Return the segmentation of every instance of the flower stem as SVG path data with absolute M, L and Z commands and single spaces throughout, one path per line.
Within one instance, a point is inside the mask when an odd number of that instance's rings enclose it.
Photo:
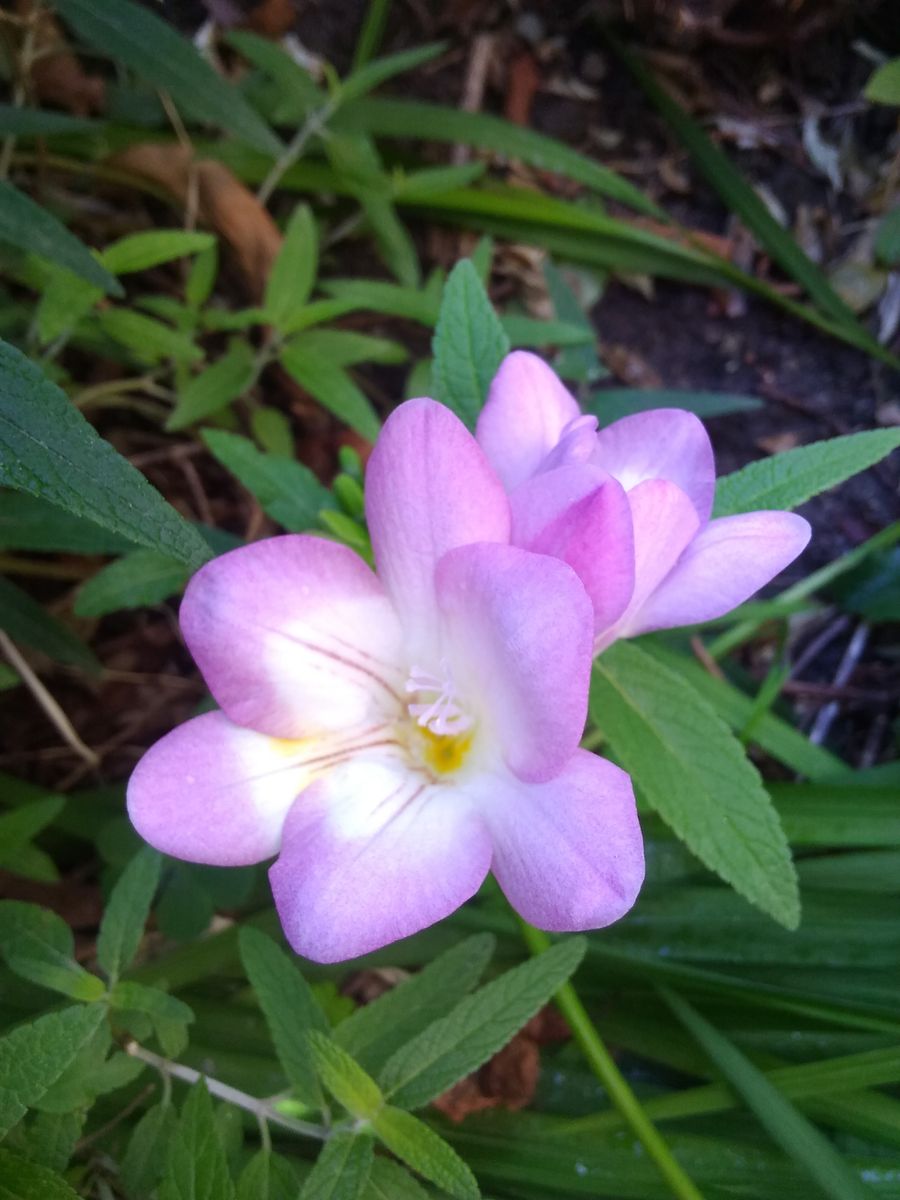
M 649 1118 L 603 1042 L 572 984 L 565 982 L 556 994 L 556 1001 L 590 1067 L 630 1127 L 641 1142 L 679 1200 L 703 1200 L 702 1194 L 674 1157 L 671 1150 Z M 549 948 L 551 942 L 548 936 L 520 919 L 519 923 L 530 952 L 536 955 Z

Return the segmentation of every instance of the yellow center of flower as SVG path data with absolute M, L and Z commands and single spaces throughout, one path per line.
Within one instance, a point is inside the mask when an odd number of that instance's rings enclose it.
M 434 733 L 430 728 L 418 728 L 417 731 L 422 757 L 425 763 L 435 774 L 444 775 L 458 771 L 465 762 L 473 741 L 473 729 L 457 734 L 443 735 Z

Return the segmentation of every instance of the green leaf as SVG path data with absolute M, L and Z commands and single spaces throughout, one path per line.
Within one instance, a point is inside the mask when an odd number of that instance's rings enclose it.
M 189 271 L 184 291 L 186 305 L 195 312 L 208 301 L 212 293 L 218 271 L 218 243 L 215 243 L 206 250 L 200 252 L 196 257 Z
M 776 812 L 756 770 L 717 712 L 684 680 L 631 642 L 621 640 L 606 650 L 594 664 L 589 711 L 641 793 L 701 861 L 750 901 L 788 928 L 796 928 L 800 914 L 797 882 L 786 838 Z
M 873 102 L 893 106 L 900 106 L 900 57 L 889 60 L 876 69 L 869 79 L 864 90 L 864 97 Z
M 193 1085 L 184 1104 L 176 1131 L 170 1142 L 165 1174 L 159 1189 L 160 1200 L 234 1200 L 234 1189 L 223 1148 L 216 1126 L 212 1104 L 205 1082 L 201 1080 Z
M 290 376 L 326 409 L 369 441 L 375 441 L 380 431 L 380 422 L 368 399 L 345 371 L 323 353 L 304 346 L 301 335 L 284 345 L 280 353 L 280 362 Z
M 775 1142 L 809 1174 L 824 1194 L 837 1200 L 871 1200 L 872 1193 L 836 1150 L 832 1142 L 804 1117 L 745 1055 L 684 999 L 663 987 L 661 993 L 671 1009 L 703 1048 L 718 1070 L 741 1097 Z
M 889 267 L 893 267 L 900 263 L 900 207 L 896 207 L 883 216 L 879 223 L 877 228 L 874 246 L 876 256 L 880 262 Z
M 121 874 L 109 898 L 101 923 L 96 947 L 98 964 L 113 982 L 132 962 L 140 944 L 152 901 L 158 885 L 162 861 L 160 853 L 147 845 L 139 851 Z
M 343 279 L 331 279 L 323 281 L 322 287 L 334 300 L 319 303 L 341 305 L 336 313 L 327 312 L 325 319 L 359 309 L 372 311 L 411 320 L 427 326 L 436 324 L 439 312 L 439 304 L 432 301 L 424 292 L 417 289 L 386 282 L 347 278 Z
M 74 1152 L 85 1122 L 86 1114 L 83 1110 L 66 1113 L 37 1113 L 28 1125 L 16 1149 L 25 1155 L 29 1160 L 53 1171 L 61 1172 L 65 1170 Z
M 241 1174 L 237 1185 L 236 1200 L 298 1200 L 298 1184 L 297 1175 L 290 1161 L 282 1156 L 263 1150 L 254 1155 L 249 1161 Z
M 127 235 L 106 247 L 99 258 L 103 266 L 114 275 L 119 275 L 146 270 L 170 261 L 211 249 L 216 245 L 216 239 L 212 234 L 196 231 L 180 230 L 158 230 L 154 229 Z
M 43 375 L 41 369 L 12 347 L 0 341 L 0 484 L 20 489 L 60 507 L 77 517 L 87 518 L 130 541 L 165 553 L 195 568 L 212 556 L 205 542 L 132 465 L 98 435 L 60 389 Z
M 457 1200 L 479 1200 L 481 1194 L 476 1179 L 469 1168 L 451 1147 L 428 1126 L 410 1113 L 388 1106 L 379 1113 L 373 1122 L 373 1128 L 376 1134 L 393 1153 L 420 1174 Z
M 367 1134 L 360 1135 L 348 1132 L 337 1132 L 326 1142 L 300 1194 L 299 1200 L 359 1200 L 364 1195 L 373 1160 L 373 1139 Z
M 433 376 L 439 399 L 472 427 L 485 401 L 488 389 L 502 359 L 509 349 L 509 341 L 471 262 L 463 259 L 453 269 L 447 281 L 432 345 L 434 357 Z
M 31 839 L 56 818 L 65 806 L 65 798 L 61 796 L 49 796 L 25 804 L 0 816 L 0 867 L 12 873 L 43 882 L 57 882 L 59 877 L 53 861 L 36 847 L 30 845 Z
M 42 346 L 48 345 L 60 337 L 71 333 L 103 297 L 103 290 L 66 269 L 56 268 L 48 272 L 49 277 L 42 291 L 37 308 L 36 321 L 39 340 Z
M 250 423 L 253 436 L 264 453 L 287 459 L 293 459 L 295 451 L 294 437 L 289 418 L 279 409 L 267 406 L 255 405 L 250 413 Z
M 387 1157 L 376 1157 L 373 1163 L 368 1185 L 365 1195 L 365 1200 L 429 1200 L 428 1195 L 419 1183 L 397 1163 Z
M 1 900 L 0 905 L 0 954 L 12 970 L 24 978 L 73 998 L 85 1001 L 97 1000 L 105 994 L 105 988 L 101 980 L 88 972 L 75 961 L 73 935 L 67 924 L 56 913 L 36 905 L 14 900 Z
M 249 439 L 225 431 L 206 429 L 202 432 L 203 440 L 211 452 L 257 499 L 266 513 L 290 532 L 303 532 L 315 528 L 320 510 L 335 505 L 331 494 L 309 469 L 297 462 L 261 452 Z
M 153 1106 L 146 1111 L 135 1126 L 121 1162 L 120 1179 L 130 1200 L 145 1200 L 154 1190 L 163 1177 L 170 1144 L 178 1125 L 172 1103 L 164 1102 Z
M 141 1013 L 149 1018 L 164 1054 L 175 1059 L 187 1046 L 187 1027 L 194 1019 L 193 1011 L 187 1004 L 159 989 L 126 980 L 117 982 L 110 997 L 111 1006 L 115 1009 L 129 1013 Z
M 202 352 L 190 335 L 134 310 L 122 308 L 108 308 L 99 310 L 95 317 L 102 331 L 108 336 L 125 347 L 137 362 L 151 366 L 170 359 L 177 363 L 199 361 L 202 357 Z
M 248 144 L 276 156 L 284 150 L 281 142 L 234 88 L 227 83 L 197 51 L 191 42 L 180 35 L 160 17 L 129 0 L 59 0 L 56 7 L 65 20 L 87 44 L 126 65 L 157 88 L 167 92 L 177 106 L 182 107 L 196 119 L 225 129 Z
M 491 934 L 483 933 L 467 938 L 370 1003 L 362 1006 L 338 1025 L 334 1033 L 335 1040 L 370 1072 L 377 1072 L 391 1056 L 413 1037 L 439 1018 L 446 1015 L 479 981 L 494 952 L 495 940 Z
M 305 304 L 312 290 L 318 267 L 318 230 L 311 210 L 307 204 L 298 204 L 293 210 L 285 232 L 285 239 L 271 270 L 265 289 L 264 309 L 271 324 L 282 334 L 291 333 L 291 319 Z
M 0 240 L 7 242 L 21 250 L 32 253 L 58 267 L 63 267 L 107 293 L 117 296 L 124 294 L 121 285 L 98 261 L 86 246 L 77 239 L 53 216 L 9 183 L 0 180 Z
M 721 516 L 761 509 L 793 509 L 810 498 L 839 484 L 876 463 L 900 446 L 900 429 L 885 429 L 861 432 L 803 446 L 749 464 L 738 471 L 718 479 L 714 515 Z
M 661 389 L 608 388 L 593 393 L 582 406 L 585 411 L 597 416 L 602 425 L 607 425 L 626 416 L 662 407 L 679 408 L 693 413 L 702 419 L 734 413 L 754 411 L 763 407 L 763 402 L 757 398 L 738 394 Z
M 328 1034 L 328 1024 L 312 992 L 297 966 L 269 937 L 249 927 L 240 930 L 239 945 L 243 965 L 266 1019 L 279 1060 L 290 1082 L 302 1100 L 315 1107 L 321 1104 L 321 1096 L 308 1037 L 310 1030 Z
M 6 549 L 36 551 L 53 553 L 110 554 L 122 553 L 132 548 L 134 544 L 130 540 L 26 493 L 0 490 L 0 546 Z
M 559 944 L 537 957 L 514 968 L 460 1002 L 448 1016 L 439 1019 L 397 1051 L 388 1061 L 380 1074 L 379 1082 L 392 1101 L 404 1107 L 414 1108 L 422 1106 L 481 1065 L 497 1051 L 545 1004 L 576 969 L 585 951 L 585 939 L 576 937 Z
M 312 329 L 294 338 L 291 344 L 323 355 L 340 366 L 351 366 L 365 362 L 393 365 L 407 361 L 408 353 L 405 347 L 393 340 L 352 331 L 335 329 Z
M 500 323 L 513 348 L 530 347 L 541 347 L 551 345 L 563 347 L 577 347 L 592 346 L 596 340 L 596 333 L 579 325 L 565 321 L 540 319 L 518 314 L 510 314 L 500 317 Z
M 26 593 L 8 580 L 0 576 L 0 628 L 14 641 L 39 650 L 53 660 L 74 665 L 95 673 L 101 669 L 98 661 L 89 648 L 59 620 L 49 614 Z
M 84 1046 L 89 1043 L 105 1019 L 105 1010 L 99 1006 L 75 1006 L 39 1018 L 32 1024 L 21 1026 L 0 1040 L 0 1139 L 4 1136 L 45 1093 L 62 1074 Z
M 299 124 L 311 109 L 324 106 L 328 99 L 316 85 L 307 71 L 302 68 L 280 44 L 271 39 L 246 31 L 231 31 L 225 35 L 224 40 L 267 76 L 274 84 L 272 100 L 264 108 L 273 122 L 284 125 Z
M 78 1195 L 62 1177 L 45 1167 L 29 1161 L 0 1148 L 0 1200 L 78 1200 Z
M 862 847 L 900 846 L 900 807 L 897 803 L 897 789 L 888 787 L 862 787 L 852 779 L 842 783 L 769 783 L 768 789 L 777 808 L 790 841 L 795 845 L 817 847 L 839 846 L 843 848 Z
M 383 1107 L 384 1099 L 380 1089 L 373 1079 L 339 1046 L 328 1035 L 313 1031 L 308 1036 L 317 1072 L 326 1088 L 350 1114 L 360 1120 L 370 1120 Z
M 27 137 L 51 136 L 55 134 L 98 132 L 102 127 L 102 123 L 98 121 L 71 115 L 53 110 L 22 107 L 5 103 L 0 105 L 0 134 Z
M 185 564 L 151 549 L 138 549 L 105 566 L 79 589 L 74 605 L 75 614 L 84 617 L 99 617 L 115 611 L 159 604 L 183 589 L 190 575 L 189 569 Z
M 243 395 L 256 380 L 257 370 L 254 351 L 246 340 L 237 337 L 230 344 L 226 352 L 216 362 L 188 380 L 186 384 L 180 388 L 177 403 L 166 423 L 166 429 L 172 431 L 179 430 L 215 414 Z
M 355 70 L 340 83 L 339 98 L 342 104 L 357 100 L 394 76 L 409 71 L 435 58 L 447 48 L 447 42 L 434 42 L 373 60 Z

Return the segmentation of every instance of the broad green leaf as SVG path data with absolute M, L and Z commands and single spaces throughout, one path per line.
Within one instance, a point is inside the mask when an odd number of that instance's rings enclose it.
M 800 914 L 798 888 L 788 844 L 776 812 L 754 766 L 748 761 L 743 748 L 714 709 L 681 677 L 629 641 L 616 642 L 594 664 L 589 711 L 641 793 L 701 861 L 750 901 L 789 928 L 796 928 Z
M 268 1151 L 259 1151 L 247 1164 L 240 1176 L 237 1185 L 236 1200 L 297 1200 L 299 1186 L 296 1172 L 288 1159 Z
M 502 359 L 509 349 L 509 341 L 471 262 L 463 260 L 456 264 L 447 281 L 432 345 L 434 357 L 433 376 L 439 398 L 472 428 L 486 398 L 489 386 Z
M 109 898 L 102 918 L 96 947 L 98 964 L 113 982 L 131 963 L 141 942 L 150 907 L 158 885 L 162 860 L 160 854 L 147 845 L 132 859 L 119 878 Z
M 446 1015 L 479 981 L 494 952 L 495 940 L 491 934 L 481 933 L 464 940 L 370 1003 L 362 1006 L 335 1028 L 334 1039 L 369 1071 L 377 1072 L 391 1056 L 413 1037 L 439 1018 Z
M 79 1000 L 92 1001 L 104 996 L 105 988 L 101 980 L 88 972 L 75 961 L 73 934 L 64 920 L 51 910 L 17 900 L 1 900 L 0 905 L 0 956 L 15 973 L 33 982 Z
M 351 1115 L 360 1120 L 369 1120 L 383 1107 L 384 1099 L 380 1089 L 373 1079 L 358 1065 L 352 1057 L 324 1033 L 312 1031 L 308 1036 L 317 1072 L 325 1087 Z
M 125 348 L 140 363 L 153 365 L 170 359 L 178 363 L 202 360 L 202 352 L 189 335 L 173 328 L 169 325 L 131 309 L 110 307 L 99 311 L 95 317 L 102 331 Z
M 279 1060 L 290 1082 L 302 1100 L 314 1106 L 322 1102 L 308 1037 L 310 1030 L 328 1034 L 328 1024 L 314 996 L 296 964 L 268 937 L 256 930 L 247 927 L 240 929 L 239 944 L 242 962 L 266 1019 Z
M 420 1174 L 457 1200 L 479 1200 L 481 1194 L 476 1179 L 469 1168 L 452 1148 L 428 1126 L 410 1113 L 388 1105 L 373 1119 L 372 1126 L 376 1134 L 395 1155 Z
M 111 1037 L 109 1027 L 102 1025 L 93 1039 L 83 1048 L 61 1076 L 34 1105 L 44 1112 L 59 1113 L 88 1108 L 100 1097 L 129 1086 L 147 1069 L 147 1065 L 137 1058 L 116 1050 L 110 1053 Z
M 205 1084 L 202 1080 L 192 1086 L 181 1112 L 177 1128 L 170 1141 L 165 1174 L 159 1189 L 160 1200 L 234 1200 L 234 1189 L 224 1151 L 216 1126 L 212 1103 Z
M 379 1083 L 395 1104 L 410 1108 L 420 1107 L 481 1065 L 508 1042 L 517 1031 L 545 1004 L 576 969 L 585 951 L 584 939 L 575 937 L 556 945 L 546 952 L 514 968 L 458 1003 L 448 1016 L 439 1019 L 402 1047 L 388 1061 L 379 1075 Z
M 183 1052 L 187 1043 L 187 1026 L 195 1019 L 192 1009 L 182 1001 L 158 988 L 150 987 L 127 980 L 117 982 L 110 997 L 111 1006 L 115 1009 L 129 1013 L 140 1013 L 149 1018 L 164 1054 L 173 1059 Z
M 367 1189 L 365 1193 L 365 1200 L 429 1200 L 428 1195 L 419 1183 L 401 1166 L 389 1158 L 378 1156 L 373 1162 Z
M 584 410 L 597 416 L 602 426 L 626 416 L 662 407 L 680 408 L 693 413 L 703 419 L 738 412 L 747 412 L 760 409 L 763 405 L 762 401 L 754 397 L 737 394 L 710 392 L 699 392 L 671 389 L 652 389 L 610 388 L 594 392 L 582 406 Z
M 4 549 L 36 551 L 54 553 L 109 554 L 121 553 L 133 548 L 133 542 L 123 537 L 27 493 L 4 490 L 0 492 L 0 544 Z
M 83 1110 L 66 1113 L 37 1113 L 29 1123 L 26 1132 L 15 1148 L 29 1160 L 53 1171 L 62 1172 L 68 1165 L 81 1134 L 87 1114 Z M 24 1129 L 20 1125 L 18 1133 Z
M 873 102 L 887 105 L 900 107 L 900 57 L 890 60 L 878 67 L 869 79 L 864 90 L 864 97 Z
M 199 253 L 215 246 L 216 240 L 212 234 L 196 231 L 180 230 L 158 230 L 154 229 L 128 235 L 107 246 L 99 257 L 104 267 L 113 274 L 118 275 L 142 271 L 182 257 Z
M 19 1157 L 0 1147 L 0 1200 L 78 1200 L 78 1195 L 61 1176 L 43 1166 Z
M 216 362 L 188 380 L 180 389 L 176 405 L 166 423 L 166 428 L 171 431 L 179 430 L 213 415 L 243 395 L 253 383 L 257 374 L 254 351 L 246 340 L 237 337 L 231 343 L 228 349 Z
M 368 1134 L 354 1134 L 347 1131 L 334 1134 L 325 1144 L 300 1194 L 299 1200 L 360 1200 L 364 1195 L 373 1160 L 373 1140 Z
M 738 471 L 718 479 L 714 515 L 721 516 L 761 509 L 793 509 L 815 495 L 834 487 L 876 463 L 900 446 L 900 429 L 885 429 L 860 432 L 796 448 L 749 464 Z
M 675 1014 L 707 1053 L 718 1070 L 741 1097 L 776 1143 L 808 1173 L 824 1194 L 837 1200 L 871 1200 L 872 1193 L 836 1150 L 832 1142 L 804 1117 L 745 1055 L 683 998 L 667 989 L 661 989 L 663 996 Z
M 102 439 L 58 387 L 45 377 L 38 366 L 8 344 L 0 343 L 0 485 L 16 487 L 62 508 L 77 517 L 87 518 L 130 541 L 168 554 L 196 568 L 212 556 L 206 543 L 133 466 Z
M 359 363 L 370 362 L 391 365 L 405 362 L 408 358 L 408 351 L 400 343 L 387 338 L 377 337 L 353 331 L 334 329 L 312 329 L 293 338 L 291 345 L 314 351 L 341 366 L 352 366 Z
M 313 288 L 318 268 L 318 233 L 315 219 L 308 205 L 299 203 L 292 213 L 285 232 L 285 239 L 271 270 L 265 289 L 264 310 L 275 329 L 284 334 L 291 332 L 291 319 L 305 304 Z
M 345 371 L 322 352 L 304 347 L 301 335 L 284 345 L 280 353 L 280 362 L 291 377 L 326 409 L 369 441 L 375 441 L 380 431 L 380 422 L 368 399 Z
M 172 1103 L 161 1103 L 153 1106 L 146 1111 L 135 1126 L 121 1162 L 120 1179 L 130 1200 L 143 1200 L 151 1194 L 163 1176 L 170 1143 L 178 1125 Z
M 5 103 L 0 105 L 0 134 L 27 137 L 51 136 L 57 134 L 88 132 L 99 131 L 102 127 L 101 122 L 53 110 L 22 107 Z
M 434 42 L 373 60 L 356 69 L 340 83 L 339 98 L 342 104 L 357 100 L 394 76 L 409 71 L 435 58 L 447 48 L 447 42 Z
M 247 438 L 221 430 L 204 429 L 202 439 L 216 459 L 231 472 L 257 499 L 266 513 L 292 533 L 308 531 L 317 526 L 320 510 L 335 506 L 331 494 L 308 468 L 297 462 L 261 452 Z
M 75 614 L 85 617 L 99 617 L 115 611 L 159 604 L 182 590 L 190 575 L 190 570 L 185 564 L 151 549 L 137 549 L 104 567 L 80 588 L 74 604 Z
M 229 85 L 198 52 L 190 41 L 179 34 L 159 16 L 129 0 L 58 0 L 57 10 L 85 43 L 129 67 L 155 87 L 167 92 L 175 103 L 196 119 L 225 129 L 247 143 L 273 155 L 278 155 L 283 149 L 281 142 L 236 90 Z
M 123 294 L 121 285 L 98 261 L 87 247 L 70 233 L 55 217 L 9 183 L 0 180 L 0 239 L 24 251 L 30 252 L 56 266 L 65 268 L 107 293 L 118 296 Z
M 32 1024 L 21 1026 L 0 1040 L 0 1139 L 21 1119 L 28 1107 L 33 1106 L 62 1074 L 84 1046 L 91 1040 L 105 1018 L 103 1006 L 75 1006 L 40 1017 Z
M 91 672 L 99 672 L 100 664 L 89 648 L 63 623 L 48 613 L 25 592 L 0 575 L 0 627 L 13 641 L 37 649 L 53 660 L 77 666 Z

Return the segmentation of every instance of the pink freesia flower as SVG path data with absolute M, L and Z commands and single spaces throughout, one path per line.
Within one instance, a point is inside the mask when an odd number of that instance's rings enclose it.
M 618 638 L 705 621 L 726 613 L 750 597 L 801 553 L 811 536 L 806 520 L 787 511 L 754 512 L 710 520 L 715 490 L 715 466 L 709 438 L 699 418 L 681 409 L 661 409 L 626 417 L 598 431 L 595 417 L 582 414 L 577 403 L 554 373 L 538 356 L 517 350 L 503 360 L 477 424 L 478 441 L 510 494 L 513 544 L 561 558 L 575 568 L 595 606 L 595 651 L 603 650 Z
M 387 422 L 368 466 L 366 504 L 378 575 L 343 545 L 311 536 L 282 536 L 242 547 L 205 565 L 191 581 L 181 609 L 183 634 L 221 710 L 197 717 L 160 740 L 137 765 L 128 789 L 129 816 L 144 839 L 168 854 L 200 863 L 241 866 L 278 856 L 269 876 L 287 939 L 299 953 L 326 963 L 360 955 L 442 919 L 474 894 L 491 868 L 514 907 L 529 921 L 554 932 L 605 926 L 631 907 L 643 878 L 642 845 L 630 780 L 617 766 L 578 748 L 585 720 L 593 634 L 592 606 L 574 571 L 562 561 L 511 546 L 508 498 L 472 436 L 449 410 L 428 399 L 403 404 Z

